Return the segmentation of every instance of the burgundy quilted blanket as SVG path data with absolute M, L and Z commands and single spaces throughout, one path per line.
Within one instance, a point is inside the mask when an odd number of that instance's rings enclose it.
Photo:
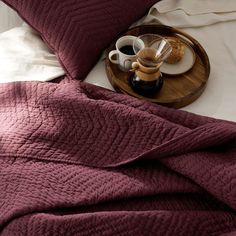
M 0 85 L 0 231 L 0 235 L 20 236 L 89 235 L 120 235 L 124 236 L 167 235 L 233 235 L 236 229 L 236 124 L 199 116 L 154 105 L 124 95 L 120 95 L 82 82 L 65 82 L 57 84 L 50 83 L 46 84 L 30 82 Z

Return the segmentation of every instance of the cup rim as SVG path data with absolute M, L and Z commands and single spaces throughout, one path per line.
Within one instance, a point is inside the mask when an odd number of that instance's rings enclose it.
M 140 39 L 142 42 L 143 40 L 142 38 L 150 36 L 152 36 L 157 39 L 154 40 L 159 40 L 163 41 L 161 40 L 165 41 L 165 42 L 171 49 L 172 52 L 172 48 L 171 45 L 167 39 L 163 36 L 158 34 L 150 33 L 146 33 L 148 34 L 144 34 L 137 36 L 137 39 L 133 41 L 133 49 L 135 53 L 135 54 L 137 57 L 138 59 L 138 54 L 140 50 L 140 48 L 138 52 L 135 46 L 136 40 Z M 147 48 L 151 48 L 149 44 L 149 46 L 146 46 L 145 44 L 144 42 L 144 48 L 143 49 Z

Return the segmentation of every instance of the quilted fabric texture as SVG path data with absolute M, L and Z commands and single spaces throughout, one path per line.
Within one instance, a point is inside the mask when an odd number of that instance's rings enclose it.
M 58 84 L 46 83 L 16 83 L 0 85 L 0 233 L 4 236 L 22 235 L 26 236 L 85 235 L 121 235 L 125 236 L 166 235 L 194 235 L 198 236 L 227 235 L 236 231 L 236 124 L 194 115 L 185 112 L 173 110 L 144 102 L 124 95 L 120 95 L 79 81 L 69 82 L 64 81 Z
M 118 34 L 127 29 L 129 25 L 146 13 L 146 11 L 159 0 L 87 0 L 30 0 L 2 0 L 7 4 L 17 11 L 31 26 L 39 32 L 48 45 L 57 55 L 63 67 L 71 78 L 84 79 L 87 74 L 98 59 L 101 53 Z

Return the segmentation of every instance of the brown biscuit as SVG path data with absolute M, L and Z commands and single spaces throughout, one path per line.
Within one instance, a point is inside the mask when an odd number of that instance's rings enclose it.
M 173 37 L 166 37 L 166 38 L 172 47 L 172 51 L 170 55 L 165 61 L 166 62 L 170 64 L 174 64 L 180 61 L 183 57 L 185 49 L 185 45 L 177 38 Z

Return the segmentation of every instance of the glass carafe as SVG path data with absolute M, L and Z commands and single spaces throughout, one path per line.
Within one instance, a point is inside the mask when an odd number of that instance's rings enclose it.
M 161 89 L 163 84 L 163 78 L 161 73 L 160 68 L 163 62 L 170 54 L 172 49 L 171 46 L 166 39 L 156 34 L 145 34 L 140 36 L 134 41 L 133 48 L 136 55 L 136 62 L 133 63 L 132 66 L 134 73 L 130 78 L 130 83 L 133 90 L 142 95 L 146 96 L 150 96 L 154 93 Z M 141 40 L 144 44 L 144 47 L 140 49 L 139 45 Z

